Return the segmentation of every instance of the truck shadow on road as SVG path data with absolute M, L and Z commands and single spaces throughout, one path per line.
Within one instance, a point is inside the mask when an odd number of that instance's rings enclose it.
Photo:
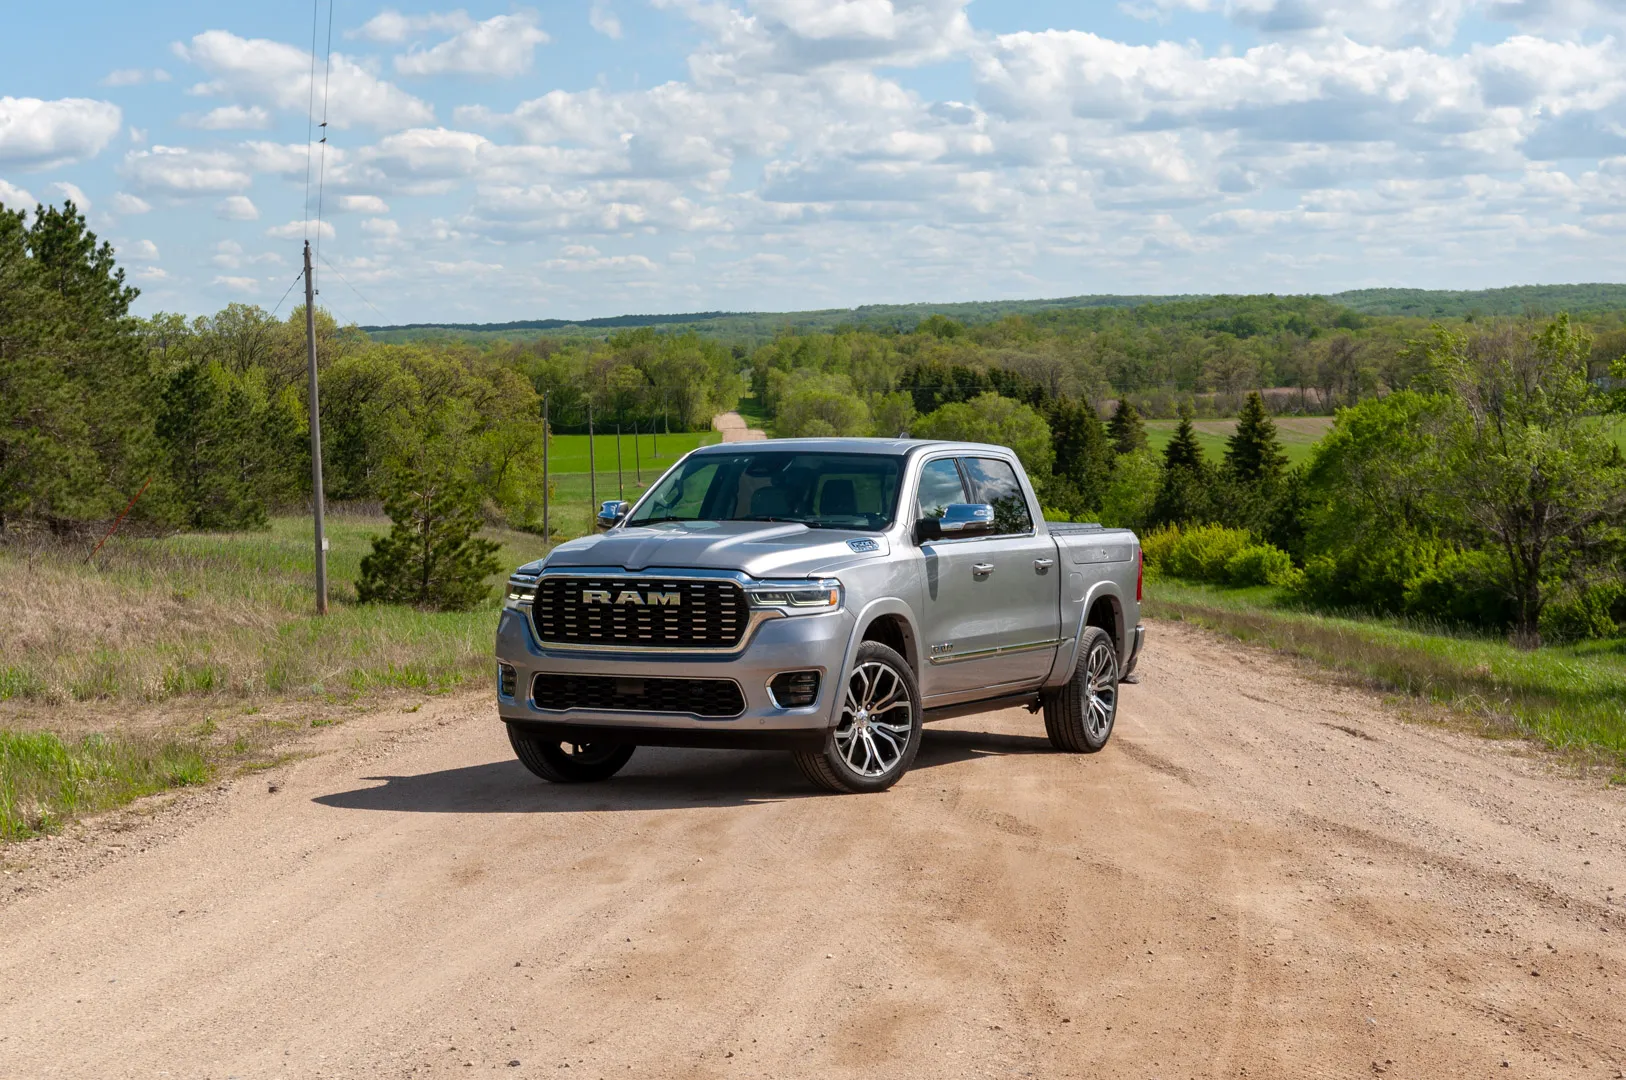
M 565 813 L 587 811 L 639 811 L 708 806 L 731 806 L 778 802 L 822 795 L 802 777 L 788 754 L 744 751 L 713 751 L 642 747 L 622 772 L 606 783 L 576 786 L 548 784 L 531 775 L 515 759 L 407 776 L 370 776 L 363 779 L 383 783 L 318 797 L 315 803 L 341 809 L 428 813 Z M 1025 736 L 927 728 L 915 770 L 959 763 L 978 758 L 1053 752 L 1047 739 Z

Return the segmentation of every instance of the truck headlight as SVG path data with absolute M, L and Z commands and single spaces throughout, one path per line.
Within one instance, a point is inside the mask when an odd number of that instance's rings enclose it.
M 828 579 L 817 581 L 772 581 L 753 584 L 745 587 L 751 606 L 756 609 L 777 610 L 787 615 L 808 614 L 837 610 L 842 606 L 843 592 L 840 581 Z

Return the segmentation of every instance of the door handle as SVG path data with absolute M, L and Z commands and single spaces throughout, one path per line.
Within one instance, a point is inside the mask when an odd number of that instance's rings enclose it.
M 992 574 L 995 569 L 994 565 L 989 563 L 977 563 L 972 566 L 973 576 L 986 576 Z
M 1055 560 L 1047 558 L 1034 559 L 1033 564 L 1036 570 L 1042 571 L 1046 571 L 1055 565 Z

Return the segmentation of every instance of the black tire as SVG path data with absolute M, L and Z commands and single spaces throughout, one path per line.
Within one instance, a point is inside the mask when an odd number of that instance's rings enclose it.
M 1117 652 L 1110 636 L 1099 627 L 1087 627 L 1080 645 L 1078 663 L 1067 685 L 1045 699 L 1044 708 L 1046 731 L 1053 746 L 1059 750 L 1074 753 L 1094 753 L 1104 748 L 1111 736 L 1117 710 L 1119 677 Z
M 890 788 L 912 766 L 920 748 L 923 718 L 916 676 L 902 656 L 880 642 L 868 641 L 861 643 L 842 699 L 839 724 L 830 732 L 822 751 L 796 751 L 795 758 L 802 772 L 814 784 L 836 793 L 874 793 Z M 874 703 L 885 706 L 872 714 L 867 707 Z
M 510 742 L 520 762 L 533 774 L 552 783 L 588 783 L 606 781 L 624 767 L 635 751 L 635 746 L 612 743 L 567 744 L 555 739 L 530 734 L 517 726 L 510 724 L 508 730 Z

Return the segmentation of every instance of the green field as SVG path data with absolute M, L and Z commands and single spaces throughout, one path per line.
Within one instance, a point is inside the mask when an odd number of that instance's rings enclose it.
M 1290 464 L 1296 465 L 1309 459 L 1312 446 L 1332 427 L 1333 417 L 1277 417 L 1274 422 Z M 1236 420 L 1198 420 L 1193 422 L 1198 441 L 1209 458 L 1216 463 L 1223 460 L 1227 439 L 1234 433 Z M 1160 454 L 1172 438 L 1178 422 L 1174 420 L 1145 420 L 1149 445 Z
M 623 472 L 630 477 L 635 475 L 640 464 L 646 480 L 661 473 L 681 456 L 698 447 L 718 442 L 721 436 L 715 431 L 663 434 L 641 433 L 636 440 L 629 431 L 619 438 Z M 557 434 L 550 439 L 549 464 L 552 473 L 589 473 L 589 436 Z M 615 477 L 617 462 L 617 435 L 599 433 L 591 439 L 597 474 Z
M 1162 579 L 1147 584 L 1147 613 L 1155 617 L 1182 619 L 1314 661 L 1377 686 L 1450 707 L 1459 715 L 1474 718 L 1483 734 L 1532 738 L 1551 748 L 1605 761 L 1617 770 L 1626 771 L 1626 638 L 1528 650 L 1518 649 L 1499 638 L 1457 634 L 1399 619 L 1341 616 L 1303 610 L 1280 590 L 1265 587 L 1234 589 Z

